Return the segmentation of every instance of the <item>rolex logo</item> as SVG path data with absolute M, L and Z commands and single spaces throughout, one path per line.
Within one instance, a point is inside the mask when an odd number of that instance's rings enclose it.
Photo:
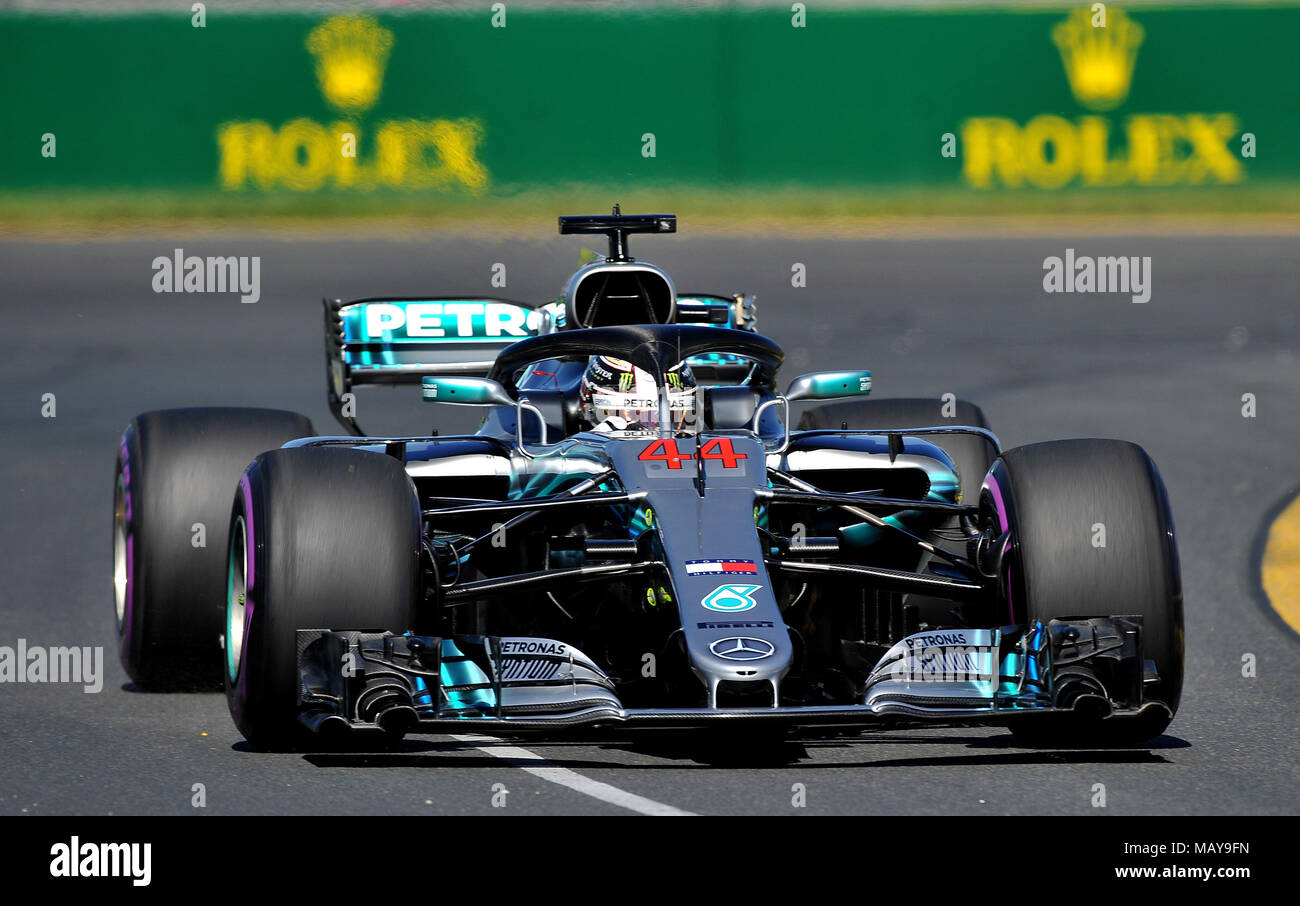
M 1088 187 L 1202 185 L 1211 183 L 1234 184 L 1245 179 L 1245 165 L 1231 145 L 1240 132 L 1240 121 L 1231 113 L 1127 113 L 1121 124 L 1102 114 L 1124 104 L 1129 95 L 1138 49 L 1144 39 L 1144 28 L 1119 11 L 1094 2 L 1051 26 L 1051 39 L 1059 49 L 1071 92 L 1087 112 L 1070 119 L 1057 112 L 1039 114 L 1022 123 L 1007 117 L 977 115 L 962 122 L 963 176 L 967 186 L 981 190 L 995 187 L 1057 189 L 1072 185 Z
M 477 153 L 485 131 L 479 119 L 361 118 L 377 104 L 395 34 L 368 15 L 336 15 L 323 21 L 306 34 L 305 47 L 315 59 L 315 73 L 323 98 L 342 116 L 326 124 L 301 115 L 277 126 L 259 119 L 221 123 L 217 131 L 220 185 L 226 190 L 279 189 L 308 192 L 325 188 L 365 190 L 380 187 L 444 190 L 461 189 L 477 195 L 489 185 L 489 173 Z
M 1110 110 L 1120 105 L 1128 95 L 1138 47 L 1144 38 L 1144 30 L 1121 11 L 1114 9 L 1095 14 L 1086 9 L 1079 9 L 1053 28 L 1052 37 L 1060 52 L 1072 92 L 1079 104 L 1096 111 Z
M 393 43 L 393 35 L 374 19 L 366 16 L 341 15 L 328 19 L 311 31 L 305 45 L 316 60 L 316 74 L 326 100 L 335 107 L 351 113 L 363 112 L 373 106 L 381 91 L 385 65 Z

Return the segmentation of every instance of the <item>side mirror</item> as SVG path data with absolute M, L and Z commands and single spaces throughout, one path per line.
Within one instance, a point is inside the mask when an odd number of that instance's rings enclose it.
M 422 380 L 422 399 L 427 402 L 446 403 L 466 405 L 498 405 L 514 407 L 516 403 L 499 382 L 485 378 L 454 376 L 424 376 Z
M 869 394 L 871 389 L 871 372 L 867 370 L 851 370 L 853 371 L 816 372 L 800 375 L 792 381 L 785 395 L 786 399 L 792 401 L 803 399 L 814 400 L 826 400 L 844 397 L 865 396 Z

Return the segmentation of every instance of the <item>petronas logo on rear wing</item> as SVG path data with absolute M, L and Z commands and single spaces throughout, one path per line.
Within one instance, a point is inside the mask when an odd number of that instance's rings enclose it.
M 520 340 L 553 331 L 558 321 L 555 304 L 537 308 L 509 300 L 489 298 L 428 297 L 399 299 L 377 298 L 349 301 L 325 300 L 326 338 L 330 402 L 337 418 L 350 430 L 359 433 L 351 391 L 354 386 L 368 384 L 419 384 L 423 376 L 438 375 L 486 376 L 500 351 Z
M 494 300 L 414 300 L 410 301 L 372 301 L 346 306 L 341 310 L 345 342 L 352 344 L 380 342 L 389 344 L 436 339 L 471 341 L 512 341 L 537 335 L 541 317 L 539 312 L 519 304 Z

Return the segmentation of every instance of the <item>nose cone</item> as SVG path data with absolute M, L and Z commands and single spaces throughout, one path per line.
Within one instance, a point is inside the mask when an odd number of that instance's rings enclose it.
M 646 492 L 673 586 L 689 663 L 709 693 L 709 706 L 715 706 L 720 683 L 765 685 L 771 690 L 770 703 L 776 706 L 779 683 L 791 667 L 794 649 L 771 586 L 754 521 L 755 491 L 766 487 L 765 455 L 760 443 L 750 436 L 706 436 L 673 438 L 675 457 L 656 456 L 665 440 L 625 440 L 611 446 L 611 456 L 626 487 Z

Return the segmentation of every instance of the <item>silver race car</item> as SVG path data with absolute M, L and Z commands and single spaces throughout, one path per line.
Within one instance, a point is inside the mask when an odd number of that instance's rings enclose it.
M 868 370 L 804 373 L 780 388 L 781 347 L 756 332 L 753 297 L 679 293 L 665 271 L 628 255 L 629 234 L 676 232 L 674 215 L 622 215 L 560 217 L 561 234 L 606 234 L 610 251 L 575 272 L 559 300 L 537 304 L 448 296 L 324 303 L 330 407 L 347 433 L 320 437 L 301 415 L 260 409 L 190 409 L 143 413 L 120 441 L 115 498 L 115 602 L 122 663 L 140 685 L 223 680 L 237 728 L 257 748 L 281 749 L 372 733 L 392 740 L 410 732 L 550 733 L 600 727 L 749 727 L 804 734 L 904 723 L 1001 724 L 1033 744 L 1139 743 L 1163 732 L 1178 706 L 1184 668 L 1180 570 L 1170 510 L 1158 469 L 1140 446 L 1115 440 L 1062 440 L 1002 450 L 977 406 L 956 400 L 871 399 Z M 355 420 L 355 390 L 368 384 L 418 384 L 430 404 L 484 407 L 484 422 L 474 435 L 367 437 Z M 228 526 L 228 545 L 192 546 L 191 525 Z M 791 402 L 816 402 L 792 425 Z

